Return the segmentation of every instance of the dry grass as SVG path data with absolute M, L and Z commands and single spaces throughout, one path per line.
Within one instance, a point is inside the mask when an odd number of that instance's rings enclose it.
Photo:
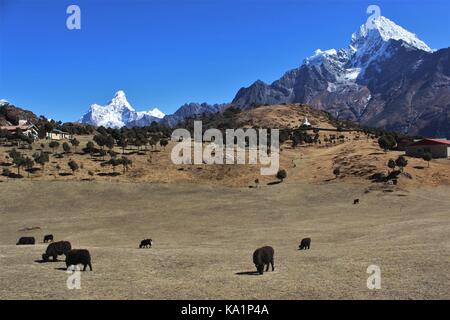
M 240 127 L 251 127 L 256 126 L 264 128 L 290 128 L 299 127 L 303 122 L 306 116 L 312 125 L 313 126 L 323 128 L 334 129 L 325 113 L 321 111 L 303 104 L 291 104 L 287 105 L 279 105 L 261 106 L 257 108 L 243 111 L 240 115 L 239 121 Z
M 10 181 L 1 184 L 0 203 L 0 265 L 2 270 L 0 290 L 0 298 L 51 299 L 254 299 L 446 299 L 450 298 L 449 263 L 450 231 L 448 187 L 426 188 L 394 193 L 372 192 L 365 194 L 363 185 L 333 182 L 323 185 L 287 181 L 279 185 L 255 189 L 185 184 L 159 184 L 61 181 Z M 75 248 L 89 248 L 92 254 L 94 271 L 82 273 L 82 290 L 66 290 L 67 273 L 57 268 L 64 267 L 64 262 L 42 264 L 35 262 L 46 248 L 41 239 L 45 233 L 54 233 L 56 240 L 70 240 Z M 254 270 L 251 257 L 254 249 L 263 245 L 272 245 L 275 249 L 276 270 L 260 276 L 235 274 Z M 372 292 L 366 288 L 366 268 L 371 264 L 380 265 L 382 272 L 382 290 Z M 34 246 L 15 246 L 18 236 L 35 235 L 40 243 Z M 297 251 L 298 242 L 305 236 L 313 237 L 310 251 Z M 137 249 L 140 240 L 148 237 L 154 238 L 154 249 Z M 18 231 L 31 226 L 40 226 L 40 230 Z M 361 205 L 352 206 L 353 198 L 361 198 Z
M 22 169 L 23 180 L 34 181 L 88 181 L 86 180 L 117 182 L 192 183 L 226 186 L 231 187 L 244 187 L 253 186 L 256 178 L 260 180 L 261 186 L 276 180 L 275 176 L 260 176 L 260 165 L 176 165 L 172 163 L 170 153 L 175 143 L 171 142 L 166 149 L 159 147 L 154 150 L 142 150 L 139 154 L 135 148 L 125 149 L 125 155 L 133 161 L 133 165 L 128 172 L 123 173 L 122 165 L 116 168 L 117 175 L 112 175 L 114 169 L 110 166 L 101 166 L 102 158 L 76 153 L 70 153 L 60 158 L 50 155 L 50 161 L 42 171 L 39 166 L 35 165 L 36 172 L 29 175 Z M 369 185 L 369 175 L 378 172 L 388 173 L 387 163 L 390 158 L 396 158 L 404 152 L 391 152 L 385 153 L 380 150 L 376 140 L 368 140 L 357 133 L 344 133 L 345 139 L 343 143 L 306 146 L 299 146 L 293 149 L 289 141 L 281 146 L 280 161 L 280 167 L 286 169 L 290 181 L 320 184 L 327 183 L 334 178 L 333 169 L 337 167 L 341 168 L 340 181 Z M 409 163 L 406 170 L 414 179 L 401 179 L 400 187 L 406 188 L 426 185 L 431 186 L 450 185 L 450 159 L 440 159 L 432 160 L 429 169 L 427 163 L 420 159 L 408 158 Z M 80 164 L 80 168 L 73 176 L 67 162 L 72 159 Z M 33 150 L 18 150 L 30 156 L 35 152 L 40 150 L 41 141 L 33 145 Z M 0 163 L 7 163 L 6 154 L 10 148 L 0 147 Z M 79 152 L 92 137 L 80 136 L 81 143 L 78 149 Z M 114 148 L 120 158 L 122 152 L 121 148 Z M 0 182 L 8 182 L 7 178 L 0 175 Z M 322 142 L 327 134 L 327 132 L 320 132 Z M 8 166 L 11 171 L 16 172 L 15 166 Z M 105 160 L 110 158 L 106 155 Z M 91 171 L 93 176 L 89 175 Z
M 25 180 L 37 181 L 84 181 L 88 180 L 116 182 L 192 183 L 236 187 L 246 187 L 254 185 L 255 179 L 259 178 L 261 186 L 276 180 L 274 176 L 260 177 L 260 165 L 173 165 L 170 155 L 174 143 L 170 143 L 166 149 L 159 147 L 154 150 L 143 150 L 139 152 L 134 148 L 125 149 L 125 155 L 133 161 L 133 167 L 123 174 L 121 165 L 116 168 L 117 175 L 112 175 L 114 169 L 110 166 L 101 166 L 102 158 L 71 152 L 58 159 L 53 154 L 44 170 L 39 170 L 39 166 L 35 165 L 36 171 L 28 178 L 26 173 L 22 170 Z M 340 181 L 369 185 L 368 177 L 375 172 L 388 172 L 387 163 L 390 158 L 396 158 L 404 152 L 385 152 L 381 151 L 376 140 L 366 139 L 365 134 L 354 132 L 333 132 L 321 131 L 319 135 L 323 144 L 310 146 L 298 146 L 293 150 L 289 141 L 281 146 L 280 167 L 287 170 L 289 181 L 319 184 L 327 183 L 334 178 L 333 168 L 341 167 Z M 239 115 L 239 126 L 246 127 L 291 128 L 298 127 L 306 115 L 313 126 L 330 129 L 335 128 L 323 112 L 304 105 L 285 105 L 263 106 L 258 108 L 244 111 Z M 399 188 L 414 188 L 420 186 L 431 186 L 450 185 L 450 160 L 446 159 L 433 160 L 429 169 L 427 163 L 420 159 L 408 158 L 409 164 L 406 169 L 413 179 L 401 179 Z M 45 144 L 44 150 L 49 151 L 48 141 L 39 141 L 33 145 L 33 150 L 19 150 L 30 156 L 40 149 L 41 142 Z M 342 143 L 326 144 L 324 139 L 332 135 L 345 137 Z M 80 165 L 80 169 L 72 176 L 68 163 L 72 158 Z M 6 153 L 10 148 L 0 147 L 0 163 L 8 163 Z M 80 144 L 77 151 L 81 151 L 92 136 L 79 136 Z M 121 156 L 122 150 L 116 146 L 113 150 Z M 6 182 L 7 178 L 0 175 L 0 182 Z M 10 170 L 16 171 L 11 165 Z M 62 152 L 61 145 L 58 152 Z
M 292 149 L 289 143 L 282 146 L 279 166 L 287 170 L 288 178 L 281 184 L 268 186 L 276 177 L 260 177 L 259 166 L 241 165 L 173 165 L 170 159 L 172 144 L 166 148 L 137 154 L 136 150 L 126 149 L 127 156 L 134 162 L 130 171 L 114 176 L 104 175 L 113 171 L 110 167 L 102 167 L 100 159 L 94 160 L 89 156 L 73 153 L 60 158 L 52 157 L 46 168 L 21 179 L 10 179 L 0 176 L 0 299 L 55 299 L 294 299 L 450 299 L 449 275 L 450 221 L 449 216 L 450 160 L 433 160 L 429 169 L 423 160 L 408 158 L 409 164 L 406 170 L 413 179 L 402 177 L 395 189 L 371 182 L 367 179 L 373 172 L 388 172 L 386 164 L 389 159 L 398 157 L 402 152 L 382 152 L 374 140 L 358 137 L 358 133 L 345 133 L 345 142 L 331 145 L 302 146 Z M 75 248 L 88 248 L 92 253 L 94 271 L 82 273 L 82 290 L 66 290 L 67 273 L 60 269 L 65 263 L 36 263 L 47 246 L 40 242 L 45 233 L 53 233 L 56 240 L 69 240 Z M 301 106 L 276 106 L 272 108 L 263 107 L 244 112 L 241 119 L 243 127 L 265 123 L 282 127 L 298 126 L 305 115 L 316 125 L 329 128 L 327 121 L 319 112 Z M 237 274 L 253 270 L 252 251 L 262 245 L 272 245 L 275 249 L 276 272 L 258 276 Z M 382 272 L 382 290 L 372 292 L 366 288 L 366 268 L 372 264 L 380 265 Z M 39 242 L 36 246 L 15 246 L 17 239 L 25 235 L 35 236 Z M 298 252 L 297 247 L 302 237 L 312 237 L 312 250 Z M 139 241 L 149 237 L 154 240 L 154 248 L 138 250 Z M 67 164 L 71 158 L 83 166 L 72 176 Z M 8 162 L 6 155 L 8 148 L 0 147 L 0 162 Z M 336 179 L 332 173 L 335 167 L 341 167 L 341 176 Z M 91 137 L 79 137 L 81 150 Z M 249 188 L 257 177 L 260 181 L 260 188 Z M 31 151 L 21 151 L 30 155 L 40 148 L 38 142 Z M 355 198 L 361 198 L 361 205 L 352 205 Z M 320 132 L 322 142 L 328 132 Z

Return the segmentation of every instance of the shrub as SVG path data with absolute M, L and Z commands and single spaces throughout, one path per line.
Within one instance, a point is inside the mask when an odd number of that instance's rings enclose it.
M 428 152 L 429 153 L 425 153 L 422 158 L 423 158 L 424 161 L 427 161 L 428 165 L 429 168 L 430 164 L 429 164 L 432 159 L 433 159 L 432 154 Z
M 3 168 L 2 175 L 6 177 L 9 177 L 11 173 L 11 171 L 7 168 Z
M 333 174 L 337 177 L 336 178 L 340 175 L 341 171 L 340 173 L 340 168 L 336 168 L 333 170 Z
M 56 150 L 57 150 L 60 144 L 58 144 L 60 143 L 56 141 L 52 141 L 49 143 L 49 147 L 53 150 L 54 153 L 55 151 Z
M 99 154 L 102 158 L 104 160 L 105 155 L 106 157 L 107 152 L 105 150 L 101 149 L 100 151 L 99 149 Z
M 91 156 L 91 158 L 93 154 L 97 151 L 93 142 L 92 141 L 88 141 L 85 148 L 82 149 L 83 153 L 88 154 L 92 155 Z
M 408 163 L 408 162 L 404 156 L 399 156 L 396 161 L 396 165 L 401 169 L 402 173 L 405 166 L 406 167 Z
M 77 171 L 79 167 L 77 163 L 73 160 L 70 160 L 68 163 L 68 165 L 72 171 L 74 174 L 76 170 Z
M 382 182 L 386 181 L 387 177 L 384 173 L 378 172 L 379 173 L 375 173 L 368 178 L 371 180 L 375 180 L 377 182 Z
M 162 139 L 160 140 L 160 144 L 165 150 L 165 148 L 168 144 L 168 140 L 166 139 Z
M 63 149 L 66 154 L 70 152 L 71 149 L 69 144 L 66 142 L 64 142 L 62 146 L 63 146 Z
M 382 148 L 386 153 L 388 150 L 392 150 L 396 145 L 396 142 L 393 136 L 389 135 L 383 135 L 378 139 L 378 143 L 381 149 Z
M 75 138 L 74 138 L 70 140 L 71 145 L 74 147 L 75 151 L 77 151 L 77 147 L 79 146 L 80 142 Z
M 287 178 L 287 174 L 286 170 L 282 169 L 278 171 L 276 176 L 278 180 L 279 179 L 282 183 L 283 180 Z
M 389 159 L 387 166 L 391 169 L 394 170 L 397 165 L 396 164 L 395 160 L 393 159 Z

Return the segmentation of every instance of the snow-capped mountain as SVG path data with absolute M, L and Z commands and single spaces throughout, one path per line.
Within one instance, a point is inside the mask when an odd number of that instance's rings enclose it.
M 279 79 L 269 85 L 259 80 L 248 87 L 239 90 L 231 104 L 239 108 L 250 108 L 265 104 L 292 103 L 304 103 L 328 112 L 338 119 L 355 121 L 365 125 L 414 134 L 433 136 L 450 136 L 450 48 L 436 51 L 432 49 L 415 35 L 382 16 L 362 25 L 352 36 L 348 45 L 341 49 L 317 50 L 298 67 L 287 72 Z M 192 103 L 181 106 L 174 114 L 166 116 L 157 109 L 145 112 L 136 112 L 128 102 L 123 91 L 119 91 L 107 106 L 92 105 L 88 113 L 83 116 L 81 122 L 105 127 L 144 126 L 156 121 L 172 127 L 187 118 L 205 113 L 219 112 L 230 104 L 215 105 Z
M 125 93 L 121 90 L 119 90 L 108 104 L 103 106 L 96 104 L 91 105 L 89 111 L 81 118 L 80 122 L 97 126 L 101 126 L 115 128 L 119 128 L 125 126 L 142 126 L 149 125 L 154 121 L 158 122 L 166 115 L 156 108 L 152 109 L 154 110 L 137 112 L 130 104 L 127 100 Z
M 338 50 L 332 49 L 323 51 L 318 48 L 313 55 L 305 59 L 304 65 L 321 65 L 325 62 L 333 63 L 337 67 L 347 74 L 345 78 L 348 80 L 355 80 L 365 69 L 371 62 L 385 59 L 390 57 L 389 48 L 390 40 L 402 41 L 404 46 L 421 50 L 427 52 L 432 52 L 434 51 L 414 34 L 397 25 L 386 17 L 381 16 L 371 21 L 362 25 L 357 32 L 353 33 L 349 47 Z
M 329 112 L 337 118 L 355 121 L 365 124 L 415 134 L 450 135 L 450 86 L 449 49 L 434 51 L 415 35 L 386 18 L 381 16 L 361 26 L 352 36 L 349 45 L 343 49 L 316 50 L 313 55 L 305 59 L 300 67 L 287 72 L 278 80 L 269 85 L 259 80 L 249 87 L 240 89 L 232 103 L 239 108 L 250 108 L 257 105 L 280 103 L 305 103 Z M 433 131 L 437 124 L 438 130 Z
M 352 35 L 352 40 L 350 45 L 350 49 L 366 54 L 375 54 L 378 50 L 381 44 L 390 40 L 401 40 L 405 43 L 410 46 L 425 51 L 430 52 L 434 51 L 414 34 L 406 30 L 385 17 L 381 16 L 367 23 L 362 25 L 357 32 Z

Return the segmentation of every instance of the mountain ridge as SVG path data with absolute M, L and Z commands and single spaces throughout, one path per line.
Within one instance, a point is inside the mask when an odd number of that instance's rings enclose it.
M 338 119 L 355 121 L 362 124 L 410 134 L 425 134 L 433 136 L 450 135 L 450 118 L 449 114 L 450 100 L 449 49 L 433 50 L 415 35 L 383 17 L 374 20 L 375 28 L 369 28 L 365 25 L 361 26 L 357 32 L 353 33 L 349 46 L 342 49 L 316 50 L 313 55 L 305 59 L 302 65 L 285 73 L 281 78 L 269 84 L 258 80 L 248 87 L 241 88 L 231 103 L 240 108 L 252 108 L 257 104 L 304 103 L 325 111 L 329 112 Z M 434 122 L 438 122 L 440 130 L 430 130 Z
M 339 120 L 349 120 L 360 124 L 413 135 L 422 135 L 438 137 L 450 136 L 450 48 L 434 50 L 412 33 L 388 19 L 381 16 L 361 26 L 352 35 L 348 46 L 340 49 L 317 50 L 310 56 L 305 58 L 299 67 L 289 70 L 270 84 L 257 80 L 249 86 L 240 88 L 230 103 L 214 104 L 190 102 L 180 106 L 174 114 L 166 115 L 157 108 L 147 111 L 136 111 L 127 100 L 124 91 L 118 90 L 111 101 L 105 105 L 92 104 L 87 112 L 81 117 L 80 122 L 96 126 L 115 127 L 129 127 L 150 125 L 154 121 L 172 127 L 186 119 L 203 114 L 221 112 L 231 106 L 243 109 L 249 109 L 262 105 L 275 105 L 285 103 L 297 103 L 310 105 L 320 110 L 326 111 Z

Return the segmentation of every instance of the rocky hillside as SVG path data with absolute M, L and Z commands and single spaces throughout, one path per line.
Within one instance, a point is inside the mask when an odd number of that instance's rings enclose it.
M 205 103 L 187 103 L 180 107 L 174 114 L 170 115 L 166 115 L 161 121 L 161 123 L 167 126 L 172 127 L 176 126 L 179 123 L 186 119 L 197 116 L 200 116 L 204 114 L 213 114 L 221 111 L 228 105 L 224 104 L 216 104 L 212 105 Z
M 17 125 L 19 120 L 26 120 L 31 123 L 38 123 L 38 118 L 33 112 L 19 108 L 3 100 L 0 104 L 0 126 L 13 125 Z

